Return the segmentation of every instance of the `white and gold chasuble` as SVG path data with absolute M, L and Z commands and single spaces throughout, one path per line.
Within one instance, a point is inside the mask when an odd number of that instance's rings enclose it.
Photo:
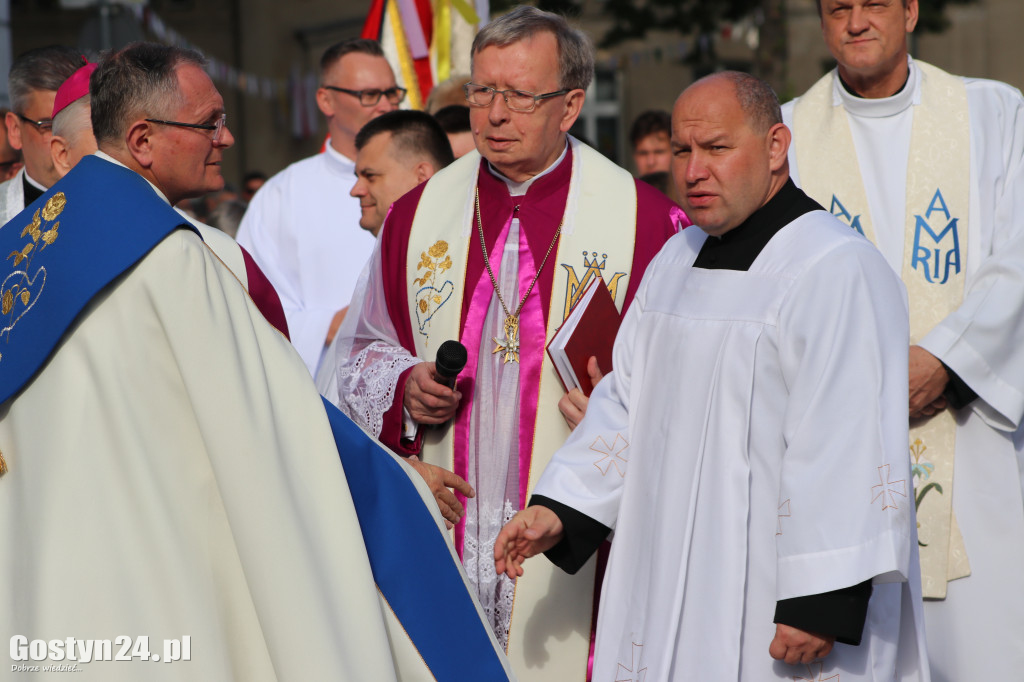
M 426 186 L 415 214 L 407 254 L 407 293 L 418 358 L 434 358 L 439 345 L 448 339 L 461 339 L 471 356 L 463 375 L 476 369 L 472 413 L 468 416 L 469 445 L 466 453 L 456 453 L 456 426 L 426 431 L 421 458 L 453 471 L 457 455 L 465 456 L 477 497 L 468 502 L 463 560 L 500 641 L 505 642 L 513 670 L 524 680 L 585 680 L 589 650 L 595 566 L 593 559 L 576 576 L 568 576 L 549 562 L 540 560 L 515 583 L 493 575 L 493 540 L 504 523 L 519 507 L 519 500 L 527 497 L 554 451 L 570 433 L 557 405 L 565 392 L 546 353 L 546 345 L 592 277 L 603 277 L 621 311 L 633 259 L 637 207 L 633 177 L 572 137 L 572 172 L 559 242 L 544 268 L 555 268 L 544 339 L 530 339 L 526 329 L 529 316 L 542 320 L 538 292 L 534 289 L 521 314 L 520 363 L 502 364 L 502 354 L 492 355 L 506 315 L 492 291 L 479 339 L 466 339 L 460 322 L 464 296 L 472 296 L 478 282 L 465 282 L 469 249 L 481 249 L 473 200 L 481 157 L 474 151 L 453 164 Z M 526 290 L 518 275 L 526 241 L 517 232 L 531 227 L 513 219 L 500 264 L 493 272 L 511 313 Z M 521 423 L 519 395 L 536 396 L 538 407 L 533 425 Z M 538 386 L 520 386 L 520 373 L 542 354 Z M 521 433 L 533 440 L 528 472 L 519 470 Z M 518 483 L 525 478 L 528 482 L 524 491 Z M 532 265 L 536 273 L 542 253 Z M 482 278 L 491 289 L 485 269 Z M 490 253 L 492 265 L 499 253 Z
M 906 207 L 902 272 L 910 303 L 910 341 L 915 345 L 941 321 L 960 306 L 963 298 L 967 252 L 969 189 L 970 141 L 966 89 L 962 80 L 918 60 L 914 63 L 921 73 L 921 100 L 914 108 L 906 184 Z M 804 191 L 874 243 L 878 243 L 846 110 L 833 97 L 837 84 L 834 71 L 822 78 L 794 105 L 795 150 Z M 925 598 L 945 598 L 947 581 L 971 574 L 966 551 L 952 508 L 956 420 L 951 410 L 942 410 L 932 418 L 911 423 L 910 440 L 920 532 L 922 577 Z

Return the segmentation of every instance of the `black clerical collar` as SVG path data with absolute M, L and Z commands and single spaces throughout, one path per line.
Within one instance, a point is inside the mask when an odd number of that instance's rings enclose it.
M 35 186 L 28 178 L 27 173 L 22 176 L 24 196 L 24 204 L 26 207 L 40 197 L 46 191 Z
M 851 86 L 847 83 L 837 71 L 837 76 L 842 87 L 847 93 L 856 98 L 865 99 L 862 95 L 853 90 Z M 899 89 L 887 97 L 893 97 L 904 90 L 909 82 L 910 78 L 910 70 L 908 67 L 907 77 Z
M 796 186 L 790 178 L 767 203 L 752 214 L 741 224 L 718 237 L 708 236 L 692 267 L 707 269 L 722 269 L 746 271 L 775 234 L 791 222 L 810 211 L 822 210 L 821 206 Z

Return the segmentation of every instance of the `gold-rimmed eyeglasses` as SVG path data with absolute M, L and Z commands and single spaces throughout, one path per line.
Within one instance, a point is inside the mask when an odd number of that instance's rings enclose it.
M 486 107 L 491 105 L 496 94 L 502 95 L 506 105 L 510 110 L 523 113 L 528 113 L 534 111 L 540 101 L 569 93 L 572 89 L 565 89 L 548 93 L 538 94 L 514 89 L 500 90 L 491 87 L 480 85 L 471 82 L 463 85 L 466 100 L 471 106 Z

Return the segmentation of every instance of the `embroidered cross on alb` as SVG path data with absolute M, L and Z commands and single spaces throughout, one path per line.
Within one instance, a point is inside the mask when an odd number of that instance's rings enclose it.
M 602 436 L 598 436 L 589 448 L 603 456 L 593 463 L 600 470 L 603 475 L 607 475 L 613 465 L 620 477 L 624 477 L 628 459 L 621 454 L 628 448 L 629 444 L 618 432 L 610 446 Z
M 792 678 L 795 682 L 819 682 L 840 681 L 840 676 L 837 672 L 836 674 L 826 678 L 822 676 L 823 663 L 817 662 L 818 663 L 805 664 L 809 677 L 795 676 Z M 812 668 L 812 666 L 816 666 L 817 670 L 816 673 Z
M 878 472 L 880 483 L 872 487 L 872 504 L 881 497 L 883 501 L 883 505 L 882 510 L 891 509 L 898 509 L 895 498 L 895 494 L 906 498 L 906 483 L 905 479 L 894 481 L 890 480 L 890 465 L 886 464 L 878 467 Z
M 631 661 L 628 667 L 619 662 L 618 665 L 615 682 L 645 682 L 647 667 L 639 668 L 643 645 L 632 642 Z

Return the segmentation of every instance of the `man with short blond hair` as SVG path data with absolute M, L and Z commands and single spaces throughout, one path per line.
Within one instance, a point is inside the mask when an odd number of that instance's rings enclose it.
M 517 583 L 495 573 L 489 554 L 501 525 L 523 504 L 548 456 L 567 435 L 587 400 L 577 389 L 566 395 L 545 350 L 548 341 L 588 284 L 603 279 L 619 308 L 628 306 L 647 263 L 685 218 L 674 204 L 567 134 L 578 117 L 594 70 L 594 52 L 587 38 L 559 16 L 522 6 L 483 27 L 472 46 L 472 81 L 464 86 L 477 150 L 462 157 L 393 204 L 361 291 L 340 335 L 337 404 L 398 453 L 424 460 L 426 476 L 454 527 L 454 541 L 490 623 L 521 679 L 563 682 L 586 679 L 595 564 L 573 577 L 543 572 Z M 468 350 L 468 362 L 452 388 L 439 380 L 433 360 L 445 340 L 459 340 Z
M 374 248 L 374 238 L 359 228 L 359 203 L 348 196 L 355 181 L 356 134 L 369 120 L 397 108 L 406 94 L 398 85 L 377 41 L 355 38 L 334 45 L 324 52 L 320 65 L 320 85 L 316 94 L 317 105 L 326 119 L 329 136 L 323 152 L 293 164 L 268 180 L 253 197 L 238 229 L 237 241 L 248 249 L 282 297 L 293 343 L 314 377 L 326 346 L 331 342 L 350 302 L 358 277 Z
M 908 288 L 911 327 L 908 455 L 912 460 L 920 524 L 922 573 L 933 679 L 943 682 L 1018 677 L 1024 666 L 1024 596 L 1017 567 L 1024 563 L 1024 318 L 1019 311 L 1024 308 L 1024 205 L 1024 97 L 1004 82 L 954 76 L 908 55 L 908 37 L 918 22 L 919 0 L 819 0 L 823 39 L 839 65 L 783 111 L 795 134 L 790 154 L 796 182 L 834 214 L 875 243 Z

